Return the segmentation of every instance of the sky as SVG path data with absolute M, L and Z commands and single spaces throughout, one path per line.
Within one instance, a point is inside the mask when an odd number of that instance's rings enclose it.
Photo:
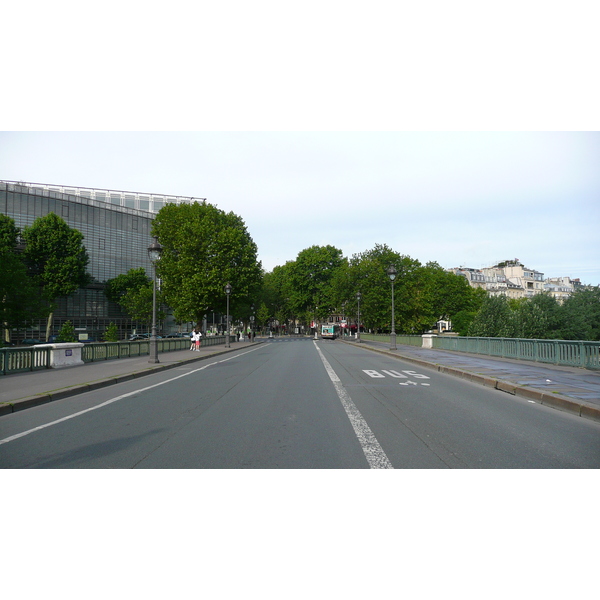
M 257 247 L 265 271 L 295 259 L 300 251 L 314 245 L 334 245 L 348 258 L 382 244 L 423 263 L 435 261 L 445 268 L 490 266 L 502 260 L 518 258 L 526 267 L 543 272 L 546 277 L 568 276 L 596 286 L 600 283 L 598 228 L 600 217 L 600 132 L 74 132 L 7 131 L 0 133 L 0 178 L 10 180 L 197 197 L 242 217 Z
M 600 96 L 595 59 L 600 53 L 595 16 L 587 1 L 573 0 L 568 9 L 531 0 L 505 2 L 502 11 L 467 0 L 451 4 L 433 1 L 424 5 L 374 0 L 367 9 L 345 3 L 307 0 L 301 10 L 272 1 L 213 3 L 176 1 L 158 15 L 133 0 L 109 0 L 91 14 L 69 0 L 59 0 L 50 7 L 19 4 L 2 9 L 7 20 L 27 23 L 27 44 L 16 27 L 2 33 L 0 47 L 9 58 L 3 65 L 3 92 L 0 96 L 0 179 L 206 198 L 210 203 L 243 217 L 266 271 L 293 259 L 310 245 L 333 245 L 349 258 L 381 243 L 424 264 L 433 260 L 445 268 L 480 268 L 513 258 L 549 277 L 570 277 L 594 285 L 600 284 L 598 229 L 600 222 Z

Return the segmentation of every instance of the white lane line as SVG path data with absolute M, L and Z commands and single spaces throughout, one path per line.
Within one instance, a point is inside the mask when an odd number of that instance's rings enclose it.
M 347 392 L 343 386 L 339 378 L 329 363 L 316 343 L 313 342 L 315 347 L 332 382 L 360 443 L 368 463 L 372 469 L 393 469 L 393 466 L 371 430 Z
M 0 440 L 0 445 L 20 438 L 35 432 L 82 415 L 106 406 L 123 399 L 169 383 L 203 370 L 213 365 L 225 362 L 244 355 L 259 349 L 260 346 L 223 360 L 212 362 L 201 367 L 156 384 L 139 389 L 133 391 L 113 398 L 93 407 L 77 412 L 62 418 L 36 427 L 31 429 Z

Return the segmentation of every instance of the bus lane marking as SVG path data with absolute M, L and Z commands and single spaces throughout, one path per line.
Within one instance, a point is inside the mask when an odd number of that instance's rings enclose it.
M 416 379 L 431 379 L 428 376 L 411 370 L 404 370 L 400 372 L 393 370 L 383 370 L 380 372 L 376 370 L 368 369 L 362 369 L 366 374 L 373 378 L 384 378 L 387 376 L 394 378 L 408 379 L 410 377 Z M 415 385 L 430 386 L 430 383 L 417 383 L 411 380 L 404 382 L 399 382 L 399 385 L 407 386 L 408 385 Z
M 370 468 L 375 469 L 392 469 L 394 468 L 389 459 L 362 415 L 354 403 L 335 372 L 323 354 L 318 345 L 313 343 L 321 359 L 327 373 L 332 383 L 354 430 L 356 436 L 362 448 Z

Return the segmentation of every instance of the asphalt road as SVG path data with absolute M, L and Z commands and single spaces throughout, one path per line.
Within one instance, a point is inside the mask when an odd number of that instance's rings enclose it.
M 600 464 L 600 423 L 570 415 L 520 398 L 337 341 L 290 338 L 271 341 L 228 354 L 0 417 L 0 468 L 211 468 L 222 469 L 265 468 L 344 469 L 377 468 L 598 468 Z

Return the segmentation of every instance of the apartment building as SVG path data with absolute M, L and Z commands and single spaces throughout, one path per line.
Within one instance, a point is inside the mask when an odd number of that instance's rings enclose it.
M 542 292 L 548 292 L 560 302 L 573 293 L 580 280 L 572 280 L 568 277 L 564 277 L 544 279 L 544 273 L 525 267 L 517 258 L 513 260 L 501 262 L 494 266 L 478 269 L 463 267 L 455 268 L 450 271 L 467 279 L 472 287 L 485 289 L 489 295 L 503 295 L 511 299 L 530 298 Z

